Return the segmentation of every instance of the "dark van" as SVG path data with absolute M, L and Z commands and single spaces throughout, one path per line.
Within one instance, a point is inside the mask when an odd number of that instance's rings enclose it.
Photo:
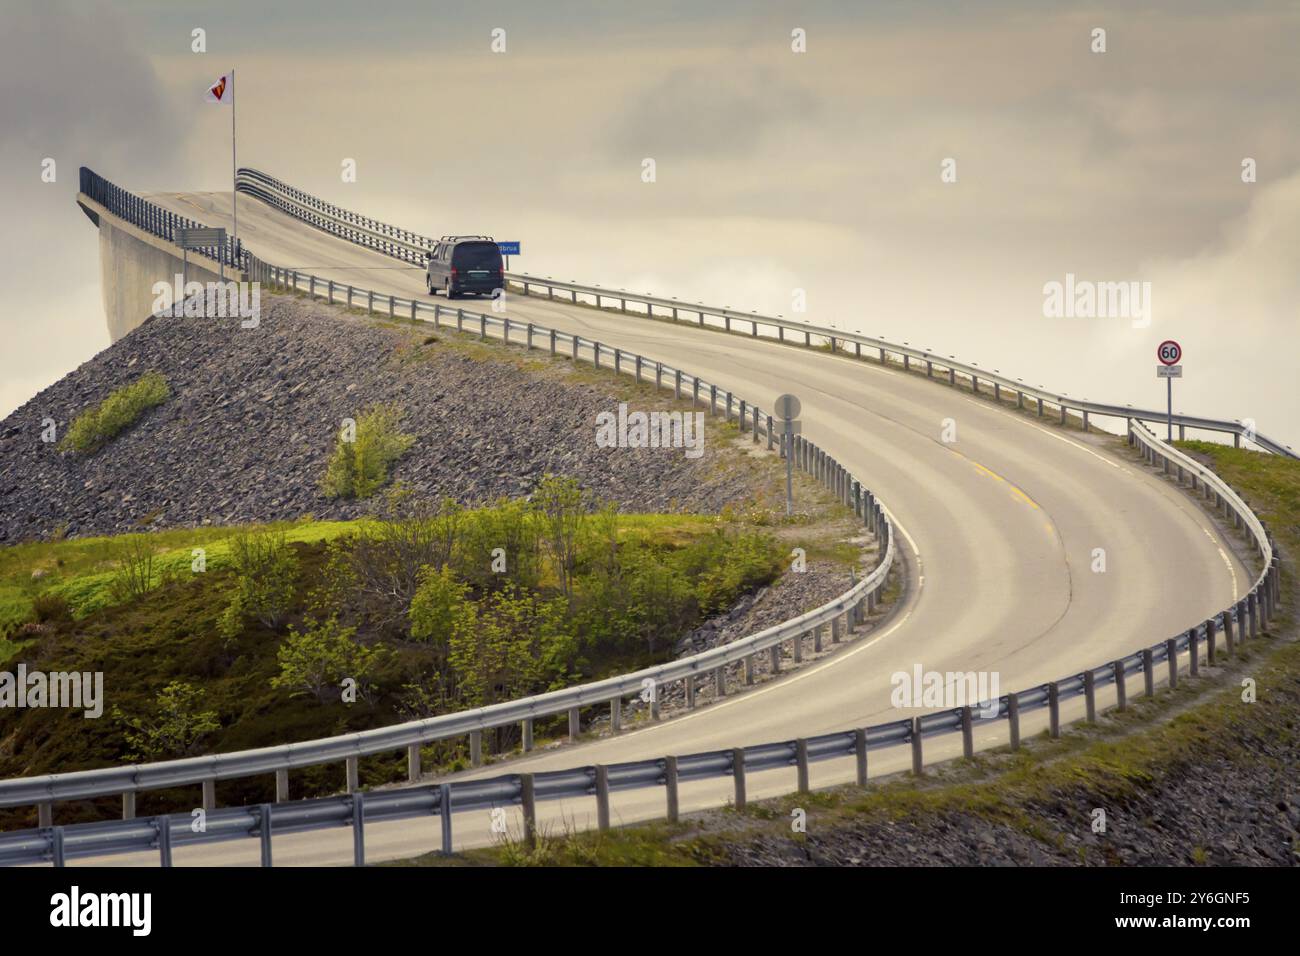
M 504 288 L 503 262 L 499 247 L 490 236 L 444 236 L 427 257 L 426 286 L 430 295 L 442 290 L 450 300 L 464 293 L 490 293 L 499 288 Z

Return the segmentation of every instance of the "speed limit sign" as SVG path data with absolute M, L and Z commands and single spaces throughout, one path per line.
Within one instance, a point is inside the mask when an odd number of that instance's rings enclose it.
M 1161 363 L 1167 366 L 1177 365 L 1181 359 L 1182 355 L 1181 345 L 1173 340 L 1166 340 L 1158 345 L 1158 358 Z

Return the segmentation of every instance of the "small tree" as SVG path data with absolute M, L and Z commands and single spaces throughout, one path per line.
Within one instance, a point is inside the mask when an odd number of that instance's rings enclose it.
M 120 602 L 143 597 L 157 585 L 154 569 L 155 548 L 151 539 L 145 534 L 131 534 L 119 539 L 114 548 L 117 565 L 110 587 L 110 592 L 114 600 Z
M 547 474 L 539 484 L 533 495 L 533 502 L 542 518 L 545 537 L 560 586 L 567 600 L 573 598 L 573 575 L 577 557 L 579 536 L 588 513 L 588 499 L 576 480 Z
M 362 689 L 380 661 L 381 650 L 364 646 L 354 640 L 356 628 L 339 626 L 337 618 L 331 617 L 323 622 L 308 618 L 301 633 L 292 627 L 277 651 L 280 673 L 270 680 L 271 687 L 288 689 L 293 695 L 310 694 L 322 703 L 334 696 L 345 678 L 352 678 Z
M 289 546 L 283 529 L 235 534 L 231 542 L 230 557 L 235 576 L 235 583 L 229 604 L 219 622 L 219 629 L 224 637 L 232 640 L 242 629 L 246 618 L 253 617 L 268 628 L 274 628 L 293 605 L 298 568 L 297 556 Z
M 216 712 L 199 710 L 205 692 L 186 682 L 174 681 L 164 687 L 156 696 L 152 714 L 129 717 L 116 706 L 113 710 L 114 718 L 124 724 L 123 736 L 135 757 L 144 760 L 195 755 L 204 737 L 221 728 Z
M 399 430 L 400 409 L 393 405 L 375 405 L 356 420 L 354 435 L 339 434 L 323 483 L 323 490 L 329 497 L 366 498 L 373 494 L 388 481 L 390 466 L 414 444 L 416 438 Z

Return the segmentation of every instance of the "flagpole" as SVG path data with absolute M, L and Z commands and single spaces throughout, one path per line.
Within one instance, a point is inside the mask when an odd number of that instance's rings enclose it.
M 230 72 L 231 82 L 232 132 L 232 240 L 231 246 L 232 254 L 232 261 L 237 269 L 239 264 L 234 258 L 238 251 L 237 191 L 236 119 L 235 115 L 236 103 L 235 80 L 235 72 L 233 67 Z

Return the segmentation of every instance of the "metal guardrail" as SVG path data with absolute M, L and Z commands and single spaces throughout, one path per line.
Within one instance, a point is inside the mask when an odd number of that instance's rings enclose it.
M 1157 664 L 1167 667 L 1169 687 L 1176 686 L 1185 654 L 1189 673 L 1197 674 L 1203 646 L 1208 664 L 1216 661 L 1218 635 L 1222 633 L 1230 656 L 1238 643 L 1255 639 L 1275 615 L 1280 596 L 1280 563 L 1267 527 L 1219 476 L 1155 436 L 1134 417 L 1128 421 L 1128 442 L 1151 464 L 1203 496 L 1253 538 L 1264 568 L 1246 596 L 1207 620 L 1161 642 L 1101 666 L 999 698 L 996 715 L 967 706 L 897 721 L 810 738 L 686 756 L 534 774 L 509 774 L 487 780 L 398 789 L 209 812 L 206 832 L 181 837 L 190 842 L 259 837 L 264 865 L 272 863 L 272 833 L 344 825 L 352 827 L 355 863 L 364 863 L 364 822 L 437 813 L 441 820 L 443 850 L 452 850 L 452 815 L 455 810 L 514 804 L 523 806 L 526 829 L 534 824 L 536 800 L 596 795 L 600 826 L 607 827 L 610 790 L 665 786 L 669 818 L 676 818 L 678 779 L 733 776 L 738 806 L 744 803 L 745 771 L 795 764 L 800 791 L 808 789 L 808 762 L 855 755 L 858 784 L 866 784 L 868 751 L 906 744 L 911 746 L 913 772 L 922 771 L 924 738 L 960 732 L 967 757 L 974 752 L 973 729 L 976 724 L 1007 720 L 1012 748 L 1019 746 L 1020 714 L 1047 707 L 1051 736 L 1060 736 L 1060 702 L 1083 695 L 1087 720 L 1096 719 L 1097 688 L 1113 684 L 1117 708 L 1127 707 L 1127 679 L 1142 673 L 1146 697 L 1155 694 Z M 348 753 L 350 789 L 355 789 L 355 756 L 408 746 L 412 775 L 418 774 L 418 749 L 405 734 L 438 721 L 446 728 L 492 707 L 344 737 L 184 761 L 0 782 L 0 805 L 16 805 L 195 782 L 194 770 L 205 772 L 205 799 L 211 780 L 276 771 L 278 787 L 287 767 L 326 762 Z M 156 848 L 164 865 L 170 865 L 174 833 L 187 833 L 188 815 L 34 829 L 0 836 L 0 864 L 52 861 L 58 866 L 73 857 Z M 801 445 L 818 477 L 836 487 L 860 488 L 842 468 L 804 441 Z M 412 317 L 431 307 L 436 325 L 444 312 L 455 314 L 458 329 L 464 329 L 465 310 L 380 295 L 392 316 L 408 301 Z M 303 276 L 252 260 L 254 278 L 301 288 Z M 883 531 L 886 561 L 895 548 L 886 513 L 873 500 L 871 514 Z M 489 320 L 501 322 L 502 337 L 509 341 L 509 320 L 471 314 L 486 336 Z M 640 690 L 623 683 L 635 674 L 611 679 L 621 695 Z M 712 673 L 725 676 L 721 657 L 711 657 Z M 604 697 L 610 681 L 585 686 L 604 688 L 587 699 Z M 582 349 L 580 336 L 567 336 L 575 355 Z M 513 711 L 511 718 L 529 720 L 537 711 Z M 869 493 L 852 500 L 860 516 Z M 552 351 L 562 333 L 546 330 Z M 374 310 L 375 293 L 363 289 L 369 310 Z M 602 346 L 589 342 L 592 358 L 598 362 Z M 692 689 L 698 666 L 682 677 Z M 354 304 L 354 289 L 345 286 L 347 304 Z M 771 629 L 746 641 L 769 640 Z M 688 662 L 727 650 L 719 647 Z M 512 709 L 528 701 L 496 706 Z M 470 728 L 457 724 L 454 736 Z M 306 277 L 311 292 L 318 280 Z M 527 326 L 530 347 L 534 327 Z
M 79 169 L 80 179 L 79 184 L 80 192 L 129 223 L 153 235 L 171 242 L 176 242 L 176 230 L 207 228 L 203 223 L 176 214 L 123 189 L 84 166 Z M 196 247 L 196 251 L 210 259 L 244 272 L 250 257 L 240 240 L 222 246 Z
M 590 298 L 599 309 L 605 301 L 619 301 L 619 311 L 630 314 L 627 303 L 643 306 L 647 316 L 678 319 L 682 313 L 696 316 L 696 325 L 808 347 L 827 347 L 833 352 L 850 349 L 861 359 L 864 348 L 875 351 L 881 364 L 895 357 L 908 369 L 913 361 L 924 364 L 930 376 L 938 369 L 955 387 L 959 375 L 972 391 L 979 392 L 983 384 L 1000 400 L 1002 389 L 1016 394 L 1019 407 L 1027 399 L 1035 403 L 1041 417 L 1047 405 L 1056 408 L 1064 425 L 1069 411 L 1077 411 L 1086 430 L 1090 416 L 1164 423 L 1169 417 L 1166 411 L 1106 403 L 1055 393 L 948 356 L 874 337 L 699 303 L 519 273 L 507 273 L 506 280 L 529 295 L 533 288 L 545 289 L 551 299 L 557 291 L 567 293 L 572 303 L 584 302 L 578 296 Z M 260 199 L 283 212 L 332 235 L 423 268 L 425 254 L 436 244 L 435 240 L 373 220 L 326 202 L 253 169 L 239 169 L 236 188 Z M 1266 451 L 1292 458 L 1300 457 L 1292 448 L 1262 434 L 1240 421 L 1179 414 L 1171 416 L 1184 438 L 1186 428 L 1232 434 L 1237 445 L 1243 439 Z
M 518 805 L 523 811 L 525 843 L 536 838 L 536 802 L 595 796 L 598 828 L 609 828 L 611 792 L 663 786 L 668 819 L 677 820 L 680 781 L 732 777 L 737 808 L 745 807 L 747 773 L 794 766 L 798 791 L 808 791 L 810 762 L 855 757 L 856 784 L 867 784 L 869 752 L 899 746 L 910 746 L 913 773 L 923 772 L 925 739 L 959 732 L 966 757 L 974 754 L 974 727 L 1006 720 L 1012 749 L 1019 747 L 1021 715 L 1047 707 L 1049 734 L 1060 736 L 1060 703 L 1083 696 L 1087 721 L 1096 720 L 1098 688 L 1114 686 L 1116 708 L 1127 708 L 1127 680 L 1141 674 L 1145 696 L 1155 696 L 1157 665 L 1164 666 L 1168 687 L 1176 687 L 1185 657 L 1187 672 L 1197 675 L 1204 650 L 1206 663 L 1215 664 L 1220 632 L 1230 656 L 1239 643 L 1255 639 L 1275 614 L 1280 595 L 1280 566 L 1269 530 L 1221 477 L 1160 440 L 1137 420 L 1129 423 L 1128 441 L 1147 461 L 1205 500 L 1253 538 L 1264 567 L 1247 596 L 1197 626 L 1118 660 L 998 699 L 996 715 L 990 706 L 965 706 L 872 726 L 760 745 L 608 765 L 593 765 L 539 773 L 507 774 L 489 779 L 427 785 L 210 811 L 203 831 L 193 832 L 190 814 L 164 815 L 148 819 L 45 827 L 0 835 L 0 866 L 49 862 L 60 867 L 71 859 L 131 852 L 157 851 L 162 865 L 170 866 L 174 847 L 242 839 L 259 839 L 262 865 L 273 864 L 273 834 L 337 827 L 351 827 L 354 864 L 365 864 L 365 823 L 439 816 L 442 852 L 453 852 L 453 813 Z
M 657 691 L 670 682 L 685 681 L 689 700 L 701 675 L 710 675 L 725 692 L 726 671 L 733 666 L 745 667 L 757 653 L 769 652 L 778 668 L 780 644 L 797 641 L 796 659 L 801 658 L 803 637 L 830 626 L 834 640 L 876 605 L 897 553 L 890 518 L 874 496 L 836 460 L 800 435 L 793 438 L 795 465 L 825 485 L 862 520 L 879 541 L 880 561 L 869 574 L 835 599 L 807 613 L 743 639 L 689 657 L 607 679 L 495 705 L 342 736 L 242 752 L 0 781 L 0 806 L 38 805 L 49 819 L 55 802 L 201 783 L 209 794 L 216 781 L 276 772 L 280 792 L 287 793 L 287 770 L 349 760 L 349 779 L 354 776 L 357 757 L 407 748 L 412 778 L 418 775 L 419 745 L 469 735 L 472 753 L 478 753 L 482 732 L 519 722 L 528 740 L 535 719 L 568 714 L 571 736 L 577 736 L 581 708 L 608 703 L 613 721 L 619 721 L 623 699 L 641 695 L 649 686 Z M 688 389 L 693 405 L 703 402 L 711 414 L 733 419 L 758 442 L 762 434 L 772 449 L 778 423 L 757 406 L 685 372 L 633 353 L 578 336 L 500 317 L 365 290 L 272 266 L 246 253 L 249 278 L 273 287 L 291 288 L 356 308 L 363 301 L 369 311 L 432 321 L 436 328 L 454 323 L 457 329 L 516 343 L 522 333 L 529 348 L 541 347 L 634 376 L 639 383 L 652 374 L 658 388 L 671 387 L 679 400 Z

